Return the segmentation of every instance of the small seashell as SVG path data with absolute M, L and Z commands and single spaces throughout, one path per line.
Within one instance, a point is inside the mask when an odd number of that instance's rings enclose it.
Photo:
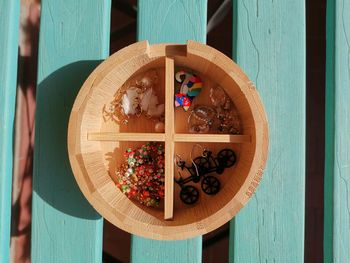
M 128 115 L 132 115 L 136 114 L 136 109 L 137 105 L 135 105 L 135 100 L 136 102 L 138 98 L 138 94 L 136 90 L 137 89 L 128 89 L 125 93 L 122 98 L 122 108 L 125 114 Z

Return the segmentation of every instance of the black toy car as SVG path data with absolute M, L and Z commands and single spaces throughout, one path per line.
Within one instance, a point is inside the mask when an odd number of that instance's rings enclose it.
M 209 195 L 213 195 L 219 192 L 220 188 L 220 181 L 214 176 L 208 174 L 215 172 L 218 174 L 222 174 L 226 168 L 232 167 L 236 161 L 236 156 L 233 150 L 229 149 L 223 149 L 218 153 L 217 158 L 213 156 L 211 151 L 205 150 L 202 156 L 196 157 L 193 161 L 190 166 L 187 166 L 185 161 L 178 161 L 177 164 L 182 170 L 187 169 L 190 174 L 187 178 L 180 177 L 179 179 L 174 181 L 181 187 L 180 195 L 180 199 L 186 204 L 193 204 L 198 201 L 199 196 L 199 192 L 197 188 L 191 185 L 184 185 L 190 182 L 197 183 L 201 181 L 201 187 L 203 192 Z

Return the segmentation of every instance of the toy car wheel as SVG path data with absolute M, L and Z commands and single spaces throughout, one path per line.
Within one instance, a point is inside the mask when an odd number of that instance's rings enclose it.
M 198 189 L 194 187 L 189 185 L 190 186 L 186 186 L 182 187 L 181 191 L 180 192 L 180 199 L 186 204 L 192 204 L 196 203 L 199 198 L 199 193 Z
M 233 150 L 227 149 L 222 149 L 218 154 L 217 158 L 220 165 L 220 166 L 224 166 L 225 168 L 232 167 L 236 162 L 236 155 Z
M 198 172 L 200 176 L 206 174 L 208 172 L 209 168 L 209 163 L 207 159 L 201 156 L 196 158 L 193 161 L 197 167 L 198 171 Z
M 219 192 L 220 188 L 220 182 L 216 177 L 212 176 L 207 176 L 202 180 L 201 185 L 202 191 L 209 195 L 213 195 Z

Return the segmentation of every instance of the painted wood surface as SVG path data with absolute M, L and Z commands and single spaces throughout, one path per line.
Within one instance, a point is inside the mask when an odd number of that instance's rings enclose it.
M 0 0 L 0 234 L 0 261 L 5 263 L 9 261 L 10 243 L 11 200 L 13 161 L 13 132 L 14 126 L 15 104 L 16 93 L 17 73 L 19 25 L 20 4 L 19 1 L 14 1 Z
M 154 1 L 144 0 L 139 0 L 138 5 L 138 40 L 148 40 L 151 44 L 164 42 L 183 43 L 190 39 L 202 42 L 206 41 L 207 0 L 192 0 L 188 1 L 174 0 Z M 131 260 L 133 263 L 160 262 L 201 262 L 202 250 L 202 238 L 200 237 L 182 241 L 159 241 L 146 239 L 136 236 L 132 236 Z
M 242 263 L 247 262 L 303 262 L 304 250 L 304 223 L 305 159 L 305 2 L 301 0 L 293 1 L 271 1 L 262 3 L 250 0 L 235 1 L 233 6 L 234 16 L 234 56 L 237 62 L 255 83 L 264 103 L 269 123 L 270 142 L 268 162 L 261 184 L 257 192 L 245 208 L 231 222 L 230 261 Z
M 349 106 L 350 90 L 350 2 L 345 0 L 339 0 L 335 1 L 327 1 L 327 33 L 326 76 L 326 127 L 325 168 L 324 233 L 324 262 L 350 262 L 350 166 L 350 147 L 349 143 L 350 133 L 350 110 Z
M 172 44 L 161 44 L 149 45 L 147 41 L 138 42 L 127 47 L 114 54 L 97 67 L 82 86 L 73 106 L 68 127 L 68 150 L 71 167 L 79 187 L 90 204 L 106 219 L 118 227 L 135 235 L 160 240 L 182 240 L 203 235 L 219 227 L 227 222 L 245 205 L 259 183 L 266 161 L 268 146 L 267 118 L 255 88 L 247 77 L 232 60 L 213 48 L 190 39 L 186 45 Z M 181 108 L 174 112 L 174 67 L 189 68 L 201 76 L 205 88 L 196 99 L 196 105 L 210 105 L 210 89 L 218 84 L 224 89 L 236 107 L 241 120 L 240 125 L 244 135 L 207 134 L 203 135 L 180 133 L 188 130 L 187 123 L 190 113 L 186 114 Z M 124 162 L 125 158 L 121 153 L 128 147 L 134 148 L 139 144 L 137 134 L 152 140 L 164 138 L 165 154 L 165 194 L 164 209 L 148 209 L 144 206 L 139 206 L 130 201 L 115 185 L 118 181 L 118 165 Z M 235 154 L 239 160 L 233 169 L 224 169 L 220 172 L 221 182 L 225 190 L 216 196 L 200 195 L 198 204 L 190 207 L 180 200 L 178 187 L 174 190 L 175 150 L 180 159 L 190 161 L 196 142 L 197 153 L 208 147 L 216 154 L 209 158 L 225 162 L 220 166 L 228 168 L 234 164 Z M 165 130 L 163 134 L 154 132 L 154 123 L 144 116 L 129 119 L 127 127 L 118 120 L 118 109 L 108 121 L 102 111 L 109 105 L 115 93 L 120 99 L 127 87 L 122 84 L 126 81 L 131 85 L 141 79 L 143 74 L 131 77 L 140 70 L 156 69 L 158 73 L 159 85 L 154 85 L 153 89 L 158 94 L 160 101 L 165 101 Z M 236 136 L 250 138 L 250 142 L 241 147 L 231 142 Z M 102 143 L 97 140 L 91 140 L 91 131 L 96 134 L 96 130 L 101 132 L 101 138 L 108 139 Z M 124 142 L 117 141 L 111 142 L 112 137 L 118 140 L 118 131 L 123 131 L 120 137 Z M 214 142 L 225 141 L 227 142 L 208 145 L 208 141 Z M 202 190 L 205 191 L 205 182 L 205 178 L 202 182 Z M 174 201 L 174 220 L 163 220 L 172 218 Z M 188 51 L 185 59 L 184 50 Z M 104 165 L 107 157 L 108 166 Z M 132 131 L 129 137 L 127 131 Z M 233 173 L 235 180 L 231 180 Z M 183 140 L 184 136 L 189 137 Z
M 110 1 L 102 1 L 86 0 L 61 2 L 53 0 L 43 0 L 42 5 L 39 50 L 37 103 L 34 166 L 32 236 L 32 262 L 101 262 L 102 256 L 102 219 L 87 202 L 78 188 L 72 174 L 67 155 L 67 128 L 70 111 L 77 93 L 83 82 L 100 61 L 108 55 L 109 45 Z
M 186 43 L 187 40 L 193 40 L 205 43 L 206 41 L 207 6 L 207 0 L 190 0 L 186 1 L 182 0 L 165 0 L 161 1 L 155 0 L 138 0 L 137 35 L 138 41 L 144 40 L 148 40 L 150 44 L 161 43 Z

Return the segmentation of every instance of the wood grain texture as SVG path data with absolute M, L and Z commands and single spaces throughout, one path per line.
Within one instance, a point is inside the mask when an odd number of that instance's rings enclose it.
M 194 238 L 182 241 L 156 241 L 133 236 L 131 244 L 132 247 L 131 262 L 151 262 L 156 263 L 161 262 L 168 263 L 172 262 L 176 263 L 189 262 L 193 263 L 198 262 L 202 262 L 202 244 L 201 242 L 202 238 Z
M 97 141 L 158 141 L 165 141 L 165 134 L 161 133 L 127 133 L 105 132 L 91 132 L 87 134 L 88 140 Z M 178 133 L 173 135 L 175 142 L 215 142 L 238 143 L 247 143 L 251 142 L 251 135 L 240 135 L 218 134 L 196 134 Z
M 19 23 L 20 5 L 19 1 L 14 1 L 0 0 L 0 88 L 0 234 L 0 262 L 9 263 L 10 241 L 11 200 L 12 184 L 13 156 L 13 136 L 15 108 L 16 88 L 17 74 Z
M 44 0 L 42 3 L 39 51 L 37 102 L 34 166 L 33 196 L 32 241 L 32 262 L 100 262 L 102 257 L 102 219 L 87 202 L 77 187 L 68 162 L 66 138 L 69 114 L 75 97 L 85 78 L 100 61 L 108 55 L 109 43 L 110 1 L 101 1 L 87 0 L 58 2 L 54 0 Z
M 165 57 L 165 62 L 165 136 L 166 134 L 165 143 L 165 161 L 164 165 L 167 170 L 165 174 L 165 186 L 164 209 L 164 219 L 168 220 L 173 218 L 174 208 L 174 147 L 175 149 L 174 140 L 174 135 L 175 131 L 174 124 L 174 76 L 175 67 L 174 58 Z
M 138 3 L 138 8 L 139 12 L 138 17 L 138 30 L 137 35 L 138 41 L 144 40 L 148 40 L 150 44 L 161 43 L 184 43 L 188 40 L 193 40 L 205 43 L 206 41 L 207 6 L 207 0 L 167 0 L 163 1 L 155 0 L 140 0 Z
M 125 133 L 105 132 L 102 133 L 98 132 L 99 133 L 95 132 L 91 133 L 88 133 L 88 140 L 95 141 L 149 141 L 165 141 L 165 134 L 159 133 Z
M 187 45 L 167 44 L 149 45 L 146 40 L 129 46 L 112 55 L 94 70 L 84 83 L 77 96 L 71 111 L 68 129 L 68 153 L 73 172 L 80 189 L 93 207 L 110 222 L 131 233 L 145 237 L 161 240 L 173 240 L 189 238 L 207 233 L 230 220 L 247 202 L 259 184 L 266 161 L 268 142 L 268 132 L 266 115 L 255 87 L 243 72 L 231 59 L 214 49 L 198 42 L 188 41 Z M 165 81 L 154 87 L 160 93 L 166 88 L 165 110 L 166 114 L 165 145 L 166 153 L 165 178 L 174 178 L 174 152 L 182 156 L 183 160 L 190 160 L 191 153 L 198 154 L 201 148 L 209 148 L 217 155 L 224 147 L 234 150 L 239 161 L 232 168 L 224 170 L 220 177 L 222 191 L 215 195 L 201 195 L 197 204 L 189 207 L 179 199 L 180 189 L 179 184 L 175 188 L 175 198 L 173 198 L 173 187 L 165 182 L 165 200 L 169 194 L 174 201 L 174 221 L 164 221 L 164 215 L 161 203 L 159 208 L 148 208 L 131 201 L 114 185 L 118 182 L 117 169 L 124 161 L 123 153 L 127 147 L 135 148 L 146 138 L 139 138 L 135 135 L 156 139 L 163 134 L 145 133 L 154 129 L 154 123 L 147 118 L 129 118 L 128 125 L 106 118 L 102 113 L 115 93 L 120 91 L 125 82 L 134 82 L 133 78 L 166 60 L 166 70 L 157 67 L 158 72 L 166 72 Z M 178 108 L 175 114 L 172 94 L 174 89 L 173 59 L 177 66 L 191 69 L 201 76 L 205 89 L 196 98 L 195 103 L 208 105 L 210 99 L 208 95 L 211 85 L 220 85 L 230 97 L 237 110 L 241 123 L 242 135 L 236 135 L 232 138 L 249 137 L 250 141 L 244 144 L 230 142 L 230 135 L 202 134 L 187 134 L 190 140 L 178 141 L 174 144 L 175 130 L 187 130 L 183 124 L 188 120 L 189 114 Z M 120 141 L 106 140 L 101 141 L 91 140 L 91 131 L 99 131 L 102 138 L 108 134 L 117 139 L 118 130 L 123 132 L 119 135 Z M 201 146 L 193 148 L 194 144 L 187 141 L 198 142 Z M 217 139 L 227 138 L 225 142 L 213 142 Z M 162 101 L 164 97 L 161 94 L 158 98 Z M 183 132 L 178 139 L 183 138 Z
M 234 2 L 234 55 L 237 62 L 254 82 L 260 93 L 265 106 L 269 122 L 270 136 L 270 143 L 268 162 L 260 188 L 249 203 L 235 218 L 231 223 L 230 262 L 303 262 L 304 254 L 304 213 L 305 205 L 304 200 L 305 182 L 305 4 L 303 0 L 293 1 L 272 1 L 263 3 L 259 1 L 246 0 Z
M 239 135 L 219 134 L 175 134 L 174 137 L 174 141 L 179 142 L 217 142 L 217 143 L 221 142 L 226 143 L 250 143 L 251 141 L 251 136 L 249 135 Z
M 173 1 L 169 0 L 163 1 L 159 1 L 139 0 L 138 19 L 138 40 L 142 40 L 147 39 L 150 43 L 171 42 L 184 44 L 186 40 L 190 39 L 202 42 L 206 41 L 207 0 Z M 202 250 L 202 238 L 200 237 L 185 241 L 175 241 L 165 242 L 146 239 L 132 235 L 132 242 L 131 261 L 135 263 L 146 262 L 201 262 Z M 141 255 L 147 255 L 146 257 Z
M 337 1 L 327 1 L 327 44 L 326 67 L 326 119 L 325 178 L 324 239 L 324 262 L 350 262 L 350 237 L 349 233 L 350 225 L 350 193 L 349 189 L 350 185 L 350 148 L 349 144 L 350 130 L 350 111 L 349 106 L 350 90 L 349 91 L 350 82 L 350 1 L 339 0 Z

